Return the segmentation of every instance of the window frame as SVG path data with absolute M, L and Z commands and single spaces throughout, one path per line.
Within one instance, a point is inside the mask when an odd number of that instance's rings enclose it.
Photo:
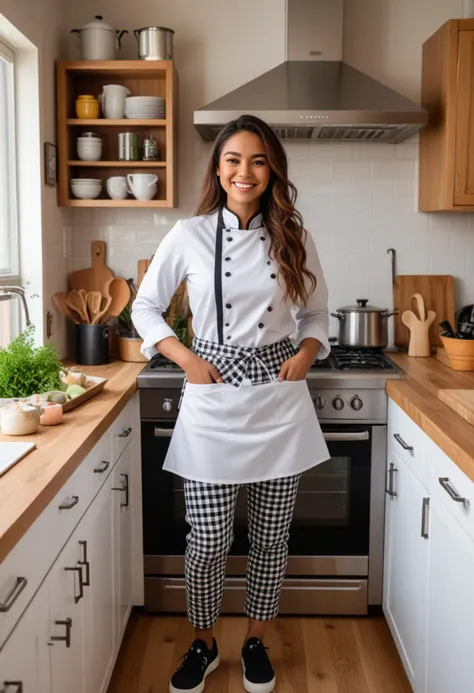
M 8 68 L 10 74 L 6 88 L 5 110 L 7 115 L 5 132 L 8 144 L 6 162 L 8 170 L 7 181 L 7 197 L 8 201 L 7 222 L 10 230 L 8 240 L 10 255 L 8 262 L 10 267 L 4 268 L 0 267 L 0 286 L 21 286 L 19 247 L 19 204 L 17 178 L 18 171 L 16 138 L 17 130 L 16 111 L 15 66 L 15 52 L 0 38 L 0 59 L 10 64 Z M 9 322 L 3 336 L 9 339 L 19 333 L 20 329 L 21 308 L 19 298 L 15 295 L 11 295 L 11 299 L 5 302 L 6 297 L 1 301 L 0 310 L 0 315 Z

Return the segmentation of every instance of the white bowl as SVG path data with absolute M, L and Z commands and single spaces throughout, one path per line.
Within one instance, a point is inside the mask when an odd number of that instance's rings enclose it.
M 102 180 L 101 179 L 91 178 L 83 178 L 75 179 L 71 179 L 70 183 L 81 184 L 96 184 L 100 186 L 102 184 Z
M 78 186 L 74 184 L 71 184 L 71 190 L 75 197 L 82 199 L 93 199 L 97 198 L 100 194 L 101 190 L 101 186 L 89 185 L 90 186 L 82 185 Z

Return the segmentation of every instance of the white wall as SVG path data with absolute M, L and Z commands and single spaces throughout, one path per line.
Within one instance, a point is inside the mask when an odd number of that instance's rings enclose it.
M 56 143 L 55 126 L 55 59 L 60 57 L 65 7 L 63 0 L 0 0 L 0 28 L 7 40 L 11 39 L 18 51 L 22 68 L 19 103 L 16 114 L 22 123 L 23 132 L 19 144 L 19 161 L 21 241 L 20 258 L 22 281 L 26 286 L 29 308 L 39 341 L 46 342 L 46 311 L 51 310 L 54 316 L 54 334 L 50 341 L 56 343 L 61 354 L 65 353 L 66 338 L 64 321 L 56 312 L 52 305 L 51 292 L 66 289 L 67 266 L 62 257 L 62 231 L 65 217 L 62 210 L 57 207 L 56 188 L 44 185 L 43 166 L 43 145 L 45 141 Z M 31 44 L 26 46 L 16 35 L 9 25 L 13 25 Z M 26 133 L 24 127 L 26 118 L 29 119 Z M 36 74 L 31 72 L 34 65 L 37 70 Z
M 474 214 L 421 214 L 416 212 L 417 165 L 418 151 L 416 140 L 399 145 L 361 144 L 290 144 L 287 149 L 291 162 L 291 175 L 300 192 L 299 206 L 318 245 L 329 285 L 331 310 L 365 296 L 378 305 L 391 306 L 390 262 L 386 250 L 391 247 L 397 249 L 399 273 L 453 273 L 456 278 L 456 300 L 459 305 L 474 301 Z M 90 239 L 105 239 L 108 244 L 108 265 L 126 277 L 136 276 L 136 260 L 150 256 L 159 242 L 177 219 L 193 212 L 209 147 L 202 142 L 192 126 L 192 111 L 284 60 L 285 32 L 285 0 L 242 0 L 238 3 L 226 3 L 225 13 L 220 0 L 176 0 L 172 3 L 136 0 L 132 8 L 127 0 L 86 2 L 71 4 L 68 15 L 70 28 L 84 24 L 99 12 L 115 27 L 129 29 L 156 23 L 176 30 L 175 56 L 180 80 L 180 112 L 179 169 L 180 209 L 171 211 L 125 210 L 74 210 L 70 231 L 72 239 L 72 269 L 89 266 Z M 449 16 L 460 13 L 463 0 L 346 0 L 344 57 L 356 67 L 363 69 L 409 97 L 419 100 L 421 42 Z M 133 37 L 126 37 L 124 57 L 134 57 Z

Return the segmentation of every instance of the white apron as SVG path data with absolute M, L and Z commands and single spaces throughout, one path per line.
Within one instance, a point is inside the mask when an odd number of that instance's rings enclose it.
M 330 457 L 305 380 L 299 381 L 273 381 L 259 385 L 243 384 L 239 387 L 228 384 L 186 384 L 180 410 L 163 468 L 185 478 L 214 484 L 249 483 L 295 475 L 317 465 Z

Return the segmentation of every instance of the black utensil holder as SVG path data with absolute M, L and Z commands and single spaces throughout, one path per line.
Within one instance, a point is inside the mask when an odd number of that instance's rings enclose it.
M 109 333 L 109 329 L 108 325 L 102 324 L 75 324 L 75 359 L 78 365 L 99 365 L 109 363 L 109 344 L 108 339 Z

